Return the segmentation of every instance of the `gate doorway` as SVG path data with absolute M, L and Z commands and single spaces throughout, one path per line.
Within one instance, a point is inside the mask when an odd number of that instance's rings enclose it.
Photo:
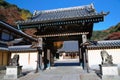
M 56 52 L 56 57 L 55 66 L 80 66 L 79 63 L 80 63 L 79 60 L 79 54 L 78 50 L 79 52 L 78 48 L 79 50 L 78 45 L 78 41 L 64 41 L 64 43 L 62 47 L 63 48 L 58 49 L 57 54 Z M 58 58 L 58 56 L 59 56 L 59 57 Z

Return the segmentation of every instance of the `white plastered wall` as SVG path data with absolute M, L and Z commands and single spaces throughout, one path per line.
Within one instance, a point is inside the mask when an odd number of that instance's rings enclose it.
M 101 60 L 102 61 L 100 53 L 100 52 L 104 49 L 99 49 L 97 50 L 88 50 L 88 62 L 89 60 L 88 64 L 89 62 L 89 67 L 92 69 L 99 69 L 99 64 L 101 64 Z M 113 61 L 114 64 L 118 64 L 119 68 L 120 66 L 120 49 L 105 49 L 103 50 L 106 50 L 110 56 L 111 55 L 112 55 Z
M 37 52 L 25 52 L 27 53 L 23 52 L 18 53 L 20 52 L 16 53 L 12 53 L 11 56 L 12 59 L 15 54 L 19 54 L 19 63 L 21 67 L 22 65 L 22 69 L 29 70 L 35 70 L 37 65 L 37 61 L 36 63 L 37 59 Z

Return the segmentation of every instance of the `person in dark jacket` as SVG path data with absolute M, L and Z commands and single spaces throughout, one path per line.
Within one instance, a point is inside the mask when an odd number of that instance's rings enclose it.
M 44 69 L 45 71 L 48 66 L 46 65 L 50 62 L 49 61 L 47 58 L 43 57 L 43 61 L 44 65 L 43 71 Z

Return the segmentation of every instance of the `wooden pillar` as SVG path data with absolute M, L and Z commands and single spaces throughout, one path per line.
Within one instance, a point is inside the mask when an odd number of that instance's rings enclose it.
M 47 58 L 49 62 L 48 63 L 48 67 L 50 67 L 50 49 L 47 49 Z
M 50 51 L 50 66 L 54 66 L 54 55 L 55 51 L 54 50 L 54 46 Z
M 8 59 L 9 55 L 8 57 L 8 53 L 9 52 L 5 51 L 3 53 L 3 66 L 7 66 L 8 64 Z
M 87 70 L 86 57 L 85 47 L 83 45 L 82 49 L 83 57 L 83 63 L 84 61 L 83 68 L 85 70 Z
M 52 56 L 51 58 L 52 54 L 53 42 L 45 40 L 46 47 L 45 45 L 46 49 L 45 52 L 45 56 L 49 62 L 48 63 L 48 68 L 51 67 L 52 61 Z
M 36 72 L 37 72 L 42 69 L 42 60 L 43 62 L 42 57 L 42 52 L 43 46 L 42 42 L 43 44 L 42 38 L 38 38 L 38 40 L 37 44 L 33 47 L 37 48 L 38 53 L 37 56 L 37 63 Z
M 54 66 L 54 55 L 56 52 L 55 51 L 57 50 L 54 49 L 53 42 L 49 42 L 50 55 L 50 66 Z
M 37 63 L 36 72 L 37 72 L 42 69 L 42 52 L 41 48 L 38 47 L 37 50 L 38 50 L 37 59 Z
M 87 46 L 85 46 L 85 50 L 86 56 L 86 63 L 87 71 L 89 74 L 89 70 L 88 59 L 88 53 Z
M 3 66 L 3 54 L 1 50 L 0 53 L 0 66 Z
M 82 50 L 84 63 L 84 70 L 87 70 L 86 65 L 87 67 L 86 62 L 86 56 L 85 47 L 86 46 L 82 45 Z M 82 36 L 82 43 L 83 45 L 86 41 L 87 43 L 87 37 L 84 33 Z
M 30 51 L 28 54 L 28 64 L 30 64 Z
M 12 53 L 10 51 L 8 54 L 8 66 L 10 63 Z
M 46 57 L 50 62 L 50 49 L 47 49 Z
M 46 47 L 44 47 L 44 61 L 47 61 L 45 62 L 44 63 L 44 69 L 51 67 L 50 66 L 50 49 L 49 49 Z
M 83 34 L 82 37 L 82 49 L 84 61 L 84 70 L 88 70 L 86 71 L 89 72 L 88 61 L 88 56 L 87 49 L 87 45 L 85 44 L 87 41 L 87 35 Z
M 50 61 L 50 49 L 45 48 L 44 51 L 44 57 L 48 60 Z
M 83 60 L 81 49 L 81 45 L 82 41 L 80 39 L 78 42 L 78 47 L 79 51 L 78 49 L 79 60 L 79 64 L 80 66 L 83 62 L 82 58 Z
M 45 46 L 43 50 L 44 50 L 44 58 L 47 58 L 47 48 Z

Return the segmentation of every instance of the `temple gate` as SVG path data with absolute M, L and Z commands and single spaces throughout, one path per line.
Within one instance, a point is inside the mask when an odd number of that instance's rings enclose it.
M 34 36 L 32 37 L 41 38 L 42 40 L 42 48 L 40 47 L 41 49 L 44 53 L 44 58 L 50 61 L 50 65 L 53 66 L 54 64 L 54 56 L 57 50 L 54 46 L 54 42 L 60 42 L 64 41 L 75 40 L 79 42 L 79 63 L 81 60 L 84 64 L 84 69 L 87 69 L 88 64 L 87 66 L 88 61 L 87 56 L 86 45 L 81 45 L 83 42 L 83 44 L 87 42 L 90 37 L 92 36 L 93 26 L 94 23 L 100 22 L 104 20 L 104 16 L 105 16 L 109 13 L 105 13 L 103 12 L 97 13 L 95 9 L 93 4 L 88 5 L 75 7 L 65 8 L 49 10 L 41 11 L 35 11 L 32 17 L 25 21 L 19 21 L 17 22 L 18 26 L 18 28 L 30 35 Z M 41 55 L 40 53 L 39 56 Z M 41 60 L 40 58 L 39 60 Z

